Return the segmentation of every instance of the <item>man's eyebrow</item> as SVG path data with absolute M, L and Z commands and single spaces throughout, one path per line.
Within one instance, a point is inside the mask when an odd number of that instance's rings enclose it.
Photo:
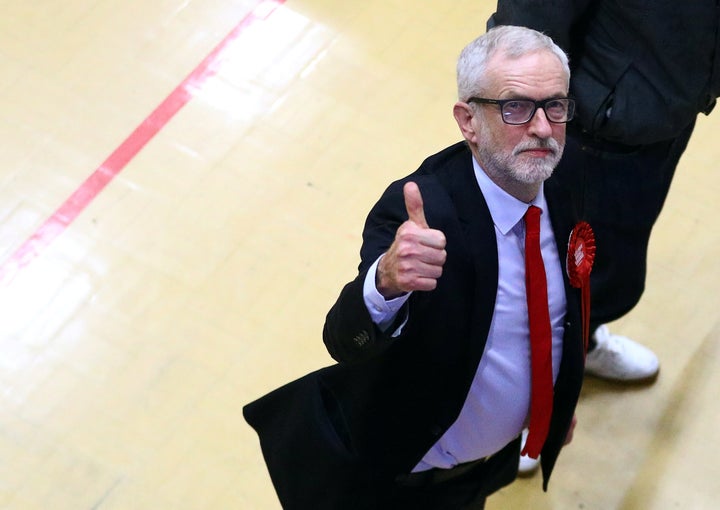
M 564 99 L 568 98 L 568 94 L 557 94 L 555 95 L 550 95 L 540 99 L 535 99 L 526 95 L 511 95 L 507 97 L 499 98 L 499 100 L 507 101 L 508 100 L 526 100 L 535 102 L 536 101 L 543 101 L 555 99 Z

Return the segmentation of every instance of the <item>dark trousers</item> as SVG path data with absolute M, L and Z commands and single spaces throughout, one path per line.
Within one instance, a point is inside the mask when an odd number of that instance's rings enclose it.
M 512 482 L 517 476 L 520 442 L 519 438 L 486 460 L 458 466 L 450 470 L 436 470 L 405 475 L 398 478 L 388 509 L 399 510 L 480 510 L 484 509 L 486 497 Z
M 648 246 L 651 231 L 661 211 L 670 188 L 676 167 L 688 143 L 694 127 L 694 122 L 674 139 L 644 146 L 631 147 L 595 140 L 572 126 L 568 126 L 566 148 L 562 159 L 555 172 L 558 179 L 571 187 L 575 192 L 580 218 L 590 223 L 596 237 L 596 256 L 591 275 L 591 331 L 601 324 L 615 320 L 626 314 L 638 303 L 645 288 Z

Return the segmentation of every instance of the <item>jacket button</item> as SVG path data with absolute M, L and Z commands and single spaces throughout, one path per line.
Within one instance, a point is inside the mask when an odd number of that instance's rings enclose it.
M 359 333 L 353 337 L 352 341 L 359 347 L 363 347 L 364 346 L 368 343 L 369 339 L 369 333 L 364 330 Z

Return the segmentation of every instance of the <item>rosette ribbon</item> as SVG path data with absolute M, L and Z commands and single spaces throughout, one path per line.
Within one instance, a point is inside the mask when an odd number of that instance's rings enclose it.
M 582 221 L 575 225 L 570 235 L 567 256 L 566 267 L 571 286 L 581 289 L 582 330 L 585 355 L 587 353 L 590 331 L 590 275 L 594 261 L 596 248 L 593 230 L 587 222 Z

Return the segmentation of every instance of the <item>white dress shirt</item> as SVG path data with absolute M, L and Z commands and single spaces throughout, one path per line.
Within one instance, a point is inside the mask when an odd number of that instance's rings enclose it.
M 530 404 L 530 348 L 524 262 L 524 215 L 530 204 L 541 208 L 541 250 L 547 275 L 549 308 L 553 338 L 553 378 L 557 377 L 561 358 L 566 300 L 562 274 L 563 265 L 560 261 L 542 187 L 537 197 L 529 204 L 512 197 L 489 179 L 473 158 L 475 175 L 489 208 L 494 223 L 497 241 L 499 266 L 496 304 L 485 348 L 469 393 L 458 418 L 425 455 L 413 471 L 422 471 L 435 467 L 448 468 L 493 454 L 517 437 L 527 424 Z M 376 291 L 375 282 L 378 259 L 368 272 L 364 287 L 365 303 L 374 322 L 382 328 L 389 326 L 409 295 L 387 301 Z M 393 335 L 399 335 L 402 325 Z

